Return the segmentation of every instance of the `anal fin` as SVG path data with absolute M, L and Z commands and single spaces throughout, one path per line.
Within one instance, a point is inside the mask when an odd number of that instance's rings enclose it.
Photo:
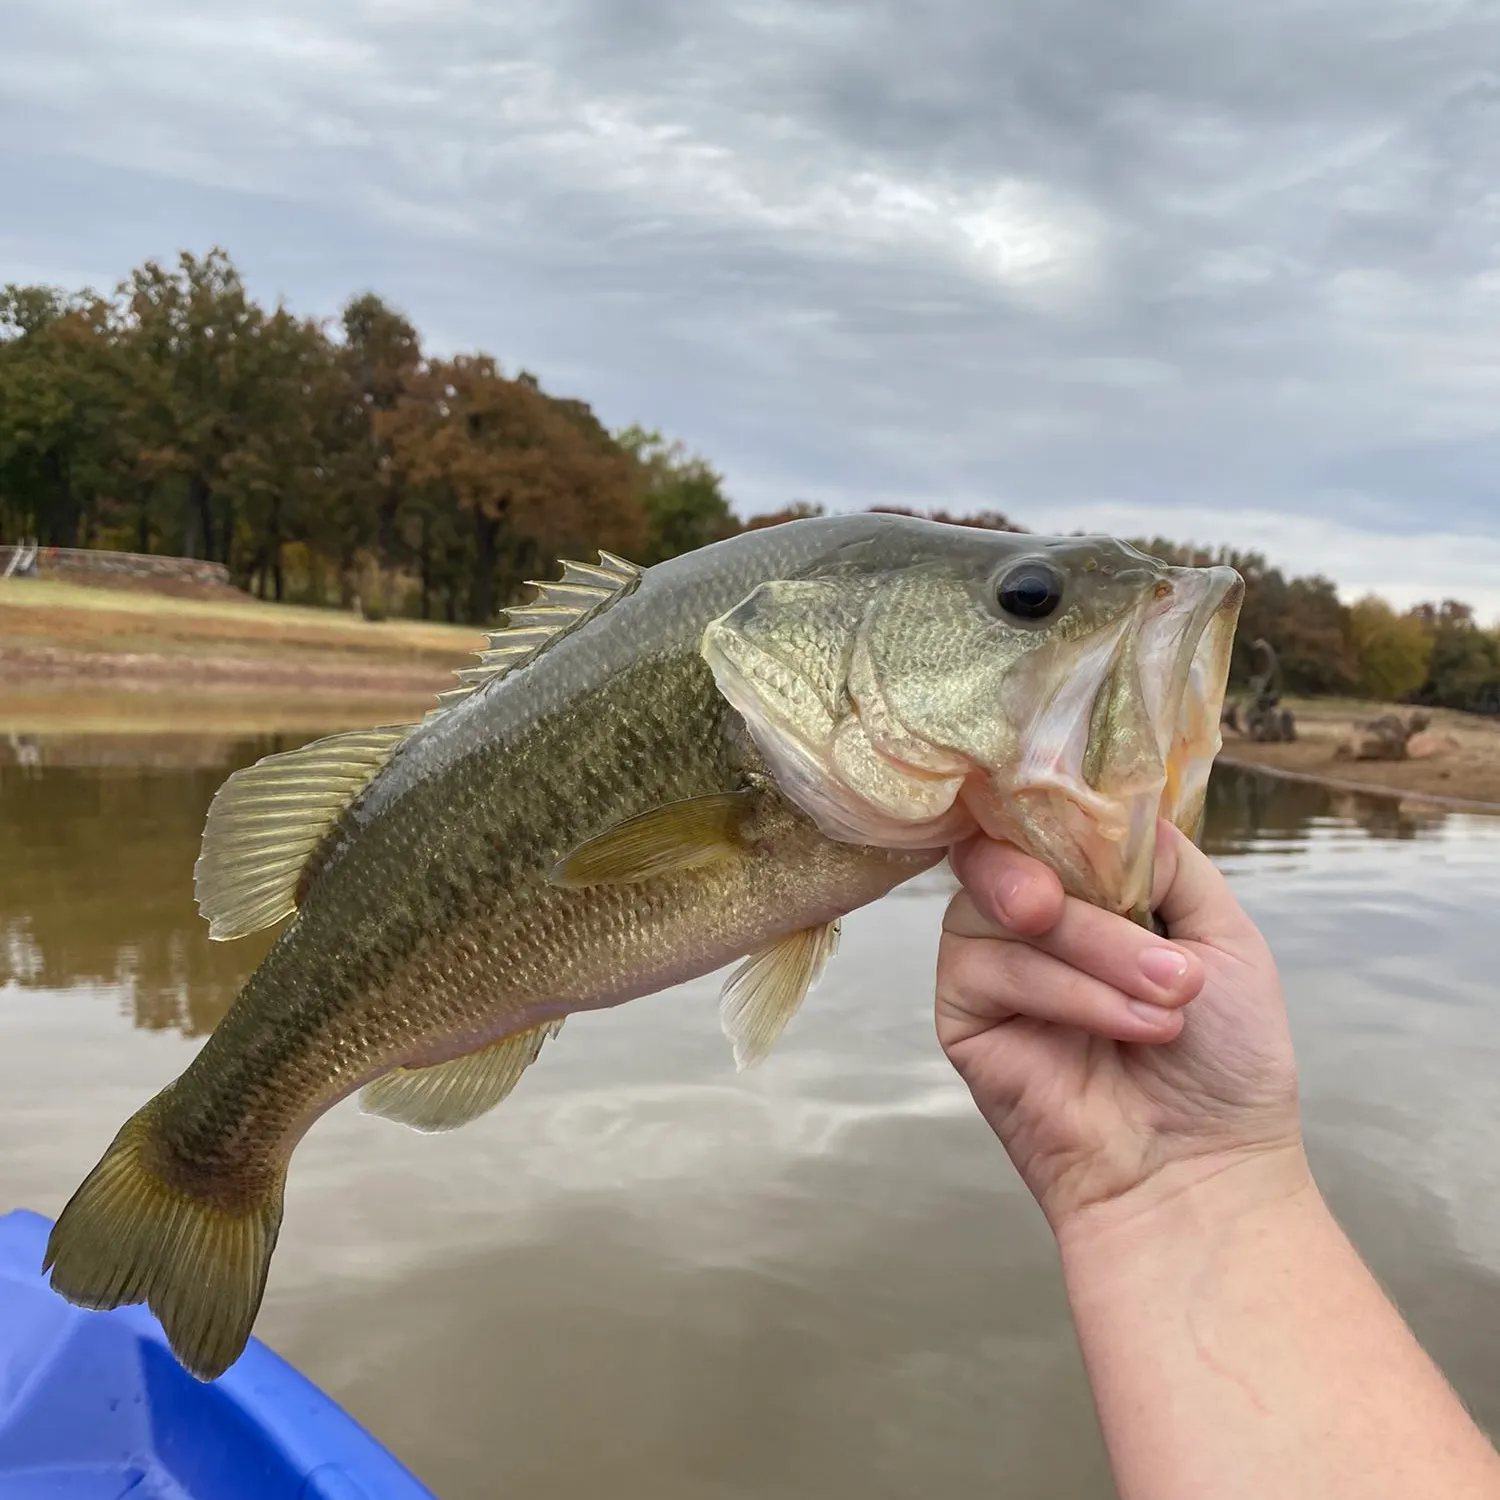
M 733 1044 L 737 1069 L 742 1070 L 764 1060 L 836 951 L 841 927 L 837 918 L 829 923 L 797 931 L 745 959 L 726 981 L 720 999 L 721 1028 Z
M 513 1034 L 477 1050 L 445 1062 L 422 1068 L 398 1067 L 362 1088 L 358 1102 L 363 1113 L 380 1116 L 422 1132 L 442 1132 L 466 1125 L 498 1105 L 515 1087 L 527 1067 L 536 1060 L 545 1041 L 559 1033 L 563 1023 L 561 1019 Z

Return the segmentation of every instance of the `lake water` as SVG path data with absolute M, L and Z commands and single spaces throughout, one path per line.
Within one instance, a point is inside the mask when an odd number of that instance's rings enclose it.
M 257 1332 L 352 1410 L 446 1500 L 499 1496 L 806 1497 L 1004 1495 L 1013 1500 L 1104 1500 L 1113 1494 L 1046 1226 L 935 1046 L 930 1018 L 932 965 L 948 879 L 935 872 L 847 921 L 839 959 L 764 1067 L 738 1077 L 717 1024 L 713 979 L 571 1022 L 501 1109 L 458 1133 L 424 1138 L 340 1105 L 299 1146 L 289 1181 L 285 1222 Z M 1500 1428 L 1500 1016 L 1495 979 L 1500 820 L 1427 813 L 1218 770 L 1205 840 L 1284 963 L 1315 1167 L 1336 1212 L 1481 1423 Z M 25 1205 L 54 1216 L 126 1116 L 182 1069 L 269 941 L 210 944 L 192 901 L 191 873 L 206 804 L 226 771 L 278 746 L 276 741 L 126 740 L 64 743 L 0 738 L 0 1210 Z

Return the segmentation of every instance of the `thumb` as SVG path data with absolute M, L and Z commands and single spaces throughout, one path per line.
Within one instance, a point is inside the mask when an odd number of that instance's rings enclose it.
M 1170 939 L 1199 942 L 1238 956 L 1247 956 L 1260 947 L 1259 934 L 1213 861 L 1179 829 L 1166 819 L 1158 822 L 1152 907 L 1166 927 Z

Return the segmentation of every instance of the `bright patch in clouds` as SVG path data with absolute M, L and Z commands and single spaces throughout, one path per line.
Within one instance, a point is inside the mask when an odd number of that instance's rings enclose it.
M 258 296 L 320 315 L 372 287 L 413 317 L 437 352 L 481 347 L 592 403 L 610 425 L 644 420 L 709 456 L 745 514 L 812 499 L 838 509 L 895 499 L 922 508 L 998 508 L 1041 530 L 1080 525 L 1253 547 L 1292 572 L 1326 571 L 1349 596 L 1374 587 L 1400 603 L 1453 594 L 1500 615 L 1500 86 L 1500 10 L 1482 0 L 1193 6 L 1111 0 L 941 0 L 921 8 L 888 0 L 749 0 L 713 7 L 676 0 L 567 0 L 528 9 L 457 0 L 255 0 L 213 9 L 185 0 L 12 0 L 0 9 L 0 279 L 110 285 L 141 260 L 224 244 Z

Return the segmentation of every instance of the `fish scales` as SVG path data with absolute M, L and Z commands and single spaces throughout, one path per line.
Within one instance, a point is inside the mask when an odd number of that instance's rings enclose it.
M 618 821 L 667 802 L 743 786 L 745 770 L 764 769 L 697 649 L 703 623 L 766 577 L 792 570 L 802 549 L 769 544 L 730 577 L 704 575 L 673 591 L 646 583 L 596 627 L 561 641 L 537 661 L 419 730 L 383 779 L 347 813 L 334 850 L 299 911 L 193 1064 L 199 1088 L 174 1100 L 167 1128 L 174 1155 L 231 1173 L 250 1149 L 298 1128 L 307 1113 L 387 1061 L 434 1062 L 573 1009 L 611 1004 L 727 962 L 750 947 L 770 902 L 803 925 L 835 915 L 841 879 L 873 866 L 858 895 L 932 864 L 942 853 L 902 857 L 827 843 L 807 817 L 784 802 L 780 823 L 801 838 L 803 859 L 763 858 L 626 887 L 569 891 L 550 886 L 546 875 L 560 853 Z
M 1155 816 L 1192 824 L 1207 771 L 1240 592 L 1230 569 L 1171 569 L 1109 538 L 1034 538 L 890 517 L 845 515 L 744 534 L 639 574 L 604 554 L 494 638 L 502 663 L 546 636 L 546 646 L 508 675 L 466 672 L 479 685 L 413 728 L 339 737 L 236 773 L 211 808 L 199 874 L 200 903 L 222 937 L 251 930 L 295 907 L 296 914 L 185 1072 L 132 1117 L 60 1216 L 47 1251 L 55 1288 L 90 1307 L 147 1300 L 182 1362 L 204 1379 L 227 1367 L 248 1339 L 280 1226 L 284 1174 L 295 1143 L 325 1109 L 358 1089 L 367 1108 L 427 1130 L 465 1123 L 503 1098 L 568 1013 L 617 1005 L 754 954 L 725 987 L 720 1019 L 742 1064 L 764 1055 L 833 951 L 838 918 L 940 860 L 951 841 L 981 828 L 1048 858 L 1072 893 L 1142 918 Z

